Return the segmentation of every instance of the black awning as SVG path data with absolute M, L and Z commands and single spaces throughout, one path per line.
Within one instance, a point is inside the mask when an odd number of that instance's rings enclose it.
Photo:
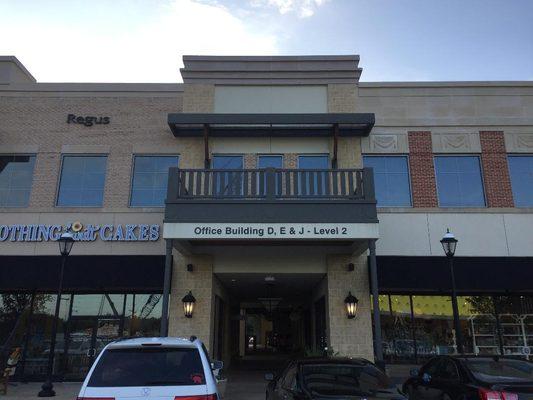
M 490 293 L 497 294 L 510 292 L 533 293 L 533 257 L 454 257 L 454 269 L 456 280 L 456 285 L 458 292 L 467 294 L 484 293 Z M 385 293 L 451 293 L 451 282 L 448 261 L 445 257 L 413 257 L 391 256 L 378 256 L 377 260 L 379 291 Z
M 161 291 L 163 286 L 164 264 L 165 256 L 154 256 L 137 255 L 133 256 L 69 256 L 65 265 L 64 284 L 64 291 L 95 292 L 154 292 Z M 0 256 L 0 291 L 57 291 L 60 266 L 60 256 Z
M 333 136 L 338 127 L 337 136 L 368 136 L 375 122 L 375 117 L 373 113 L 330 113 L 296 114 L 241 114 L 189 113 L 174 113 L 168 115 L 168 124 L 175 137 L 200 136 L 206 135 L 206 129 L 210 137 L 241 137 L 284 136 L 288 137 L 303 136 L 308 137 Z

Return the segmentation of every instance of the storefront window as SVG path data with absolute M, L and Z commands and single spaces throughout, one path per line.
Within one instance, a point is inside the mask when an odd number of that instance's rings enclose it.
M 465 353 L 470 354 L 479 354 L 484 355 L 499 354 L 499 342 L 497 328 L 497 316 L 495 312 L 493 300 L 492 296 L 458 296 L 459 313 L 461 319 Z
M 426 296 L 412 295 L 413 306 L 414 324 L 413 324 L 416 341 L 417 356 L 418 360 L 422 360 L 430 358 L 436 355 L 448 354 L 452 354 L 456 352 L 456 341 L 453 322 L 453 315 L 451 301 L 451 297 L 447 296 Z
M 162 294 L 128 294 L 126 300 L 126 312 L 124 326 L 124 336 L 159 336 L 160 330 L 160 325 L 162 313 Z

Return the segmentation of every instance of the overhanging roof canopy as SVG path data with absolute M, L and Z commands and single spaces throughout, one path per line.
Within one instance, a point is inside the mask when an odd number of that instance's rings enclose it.
M 229 114 L 175 113 L 168 115 L 168 123 L 174 137 L 204 136 L 208 130 L 210 137 L 242 137 L 279 136 L 294 137 L 301 136 L 310 137 L 331 136 L 335 134 L 339 136 L 368 136 L 375 122 L 375 117 L 373 113 L 346 113 L 280 114 Z

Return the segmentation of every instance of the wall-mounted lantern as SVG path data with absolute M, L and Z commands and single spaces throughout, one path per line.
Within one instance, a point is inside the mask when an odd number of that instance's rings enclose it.
M 346 309 L 347 317 L 349 319 L 354 319 L 357 313 L 358 303 L 358 299 L 349 292 L 348 296 L 346 297 L 344 301 Z
M 191 291 L 189 291 L 189 293 L 185 296 L 182 298 L 184 313 L 185 317 L 190 318 L 192 318 L 194 310 L 194 307 L 196 300 Z

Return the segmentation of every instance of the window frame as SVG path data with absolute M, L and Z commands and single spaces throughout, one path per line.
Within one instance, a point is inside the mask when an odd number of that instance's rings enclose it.
M 105 203 L 105 193 L 107 181 L 108 167 L 108 163 L 109 153 L 65 153 L 61 155 L 61 159 L 59 171 L 59 176 L 57 181 L 57 185 L 55 199 L 55 207 L 60 208 L 103 208 Z M 102 204 L 98 206 L 90 205 L 59 205 L 59 196 L 60 190 L 65 157 L 105 157 L 106 161 L 103 190 Z
M 165 204 L 159 206 L 151 205 L 147 206 L 137 205 L 132 205 L 133 191 L 133 185 L 135 169 L 135 159 L 137 156 L 142 157 L 173 157 L 177 158 L 177 165 L 179 169 L 180 158 L 182 154 L 178 153 L 168 153 L 164 154 L 150 153 L 133 153 L 131 158 L 130 179 L 130 185 L 128 201 L 128 207 L 136 209 L 141 208 L 155 208 L 160 209 L 165 207 Z M 168 175 L 167 178 L 168 181 Z
M 213 167 L 215 157 L 240 157 L 242 162 L 242 169 L 244 169 L 244 161 L 245 163 L 244 157 L 245 153 L 213 153 L 210 158 L 210 167 L 209 169 L 213 170 L 217 169 L 218 170 L 223 170 L 225 169 L 215 168 Z M 235 168 L 230 168 L 232 169 L 228 169 L 228 170 L 232 170 Z
M 257 154 L 256 161 L 256 169 L 266 169 L 259 166 L 259 161 L 261 157 L 280 157 L 281 159 L 281 167 L 278 168 L 283 169 L 284 167 L 284 163 L 285 159 L 284 154 L 271 154 L 259 153 L 261 154 Z
M 452 209 L 456 208 L 461 209 L 466 208 L 470 209 L 483 208 L 487 208 L 487 198 L 485 190 L 485 182 L 481 157 L 481 154 L 477 153 L 466 154 L 462 153 L 461 154 L 449 153 L 433 153 L 433 163 L 435 180 L 435 184 L 437 199 L 438 208 Z M 446 206 L 442 205 L 439 193 L 438 176 L 436 164 L 437 157 L 454 157 L 456 158 L 461 157 L 465 157 L 476 158 L 478 161 L 480 176 L 481 187 L 482 191 L 483 205 L 460 205 Z
M 304 156 L 305 157 L 327 157 L 328 163 L 328 167 L 325 169 L 332 169 L 331 163 L 332 161 L 330 154 L 331 153 L 297 153 L 297 164 L 296 169 L 301 170 L 310 169 L 312 170 L 317 168 L 300 168 L 300 157 Z
M 516 200 L 514 196 L 513 182 L 512 178 L 511 169 L 509 161 L 510 158 L 517 157 L 530 157 L 533 161 L 533 153 L 508 153 L 506 154 L 507 158 L 507 164 L 508 168 L 509 178 L 511 185 L 511 194 L 513 198 L 513 205 L 515 208 L 524 209 L 533 208 L 533 202 L 529 205 L 522 206 L 517 204 Z
M 31 183 L 29 188 L 29 192 L 28 203 L 25 205 L 16 206 L 0 205 L 0 208 L 13 209 L 20 209 L 27 208 L 30 206 L 32 191 L 33 193 L 33 188 L 35 173 L 35 169 L 37 161 L 37 153 L 0 153 L 0 157 L 26 157 L 24 156 L 30 157 L 34 157 L 34 162 L 31 177 Z
M 408 183 L 409 199 L 409 205 L 401 205 L 397 206 L 391 205 L 380 206 L 378 203 L 376 206 L 378 208 L 392 208 L 396 209 L 407 208 L 413 208 L 413 198 L 411 176 L 410 163 L 410 159 L 409 154 L 405 153 L 400 153 L 394 154 L 396 153 L 370 154 L 366 154 L 362 153 L 363 167 L 365 169 L 364 158 L 367 157 L 403 157 L 406 161 Z M 374 186 L 375 188 L 375 173 L 373 168 Z M 377 201 L 378 201 L 377 196 L 375 196 Z

